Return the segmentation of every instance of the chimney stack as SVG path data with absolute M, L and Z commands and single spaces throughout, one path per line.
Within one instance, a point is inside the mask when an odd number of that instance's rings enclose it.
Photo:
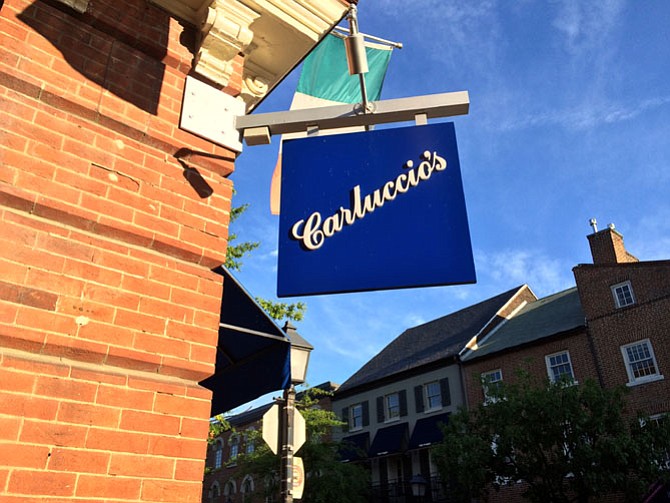
M 640 261 L 634 256 L 626 251 L 623 240 L 623 236 L 615 230 L 615 225 L 610 223 L 606 229 L 598 231 L 595 225 L 595 219 L 591 219 L 589 223 L 594 229 L 594 233 L 587 236 L 589 242 L 594 264 L 608 264 L 632 262 Z

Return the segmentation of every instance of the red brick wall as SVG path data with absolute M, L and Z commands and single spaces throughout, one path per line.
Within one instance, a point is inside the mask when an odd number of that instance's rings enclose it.
M 512 383 L 515 379 L 515 374 L 518 369 L 523 369 L 540 378 L 548 378 L 545 356 L 563 351 L 569 351 L 575 377 L 578 382 L 582 382 L 587 379 L 598 380 L 595 362 L 589 347 L 589 340 L 584 332 L 574 334 L 541 341 L 525 347 L 494 354 L 489 357 L 474 360 L 463 364 L 463 376 L 468 406 L 476 407 L 484 401 L 484 396 L 480 378 L 482 373 L 498 369 L 502 369 L 503 381 Z
M 595 345 L 596 353 L 602 367 L 604 386 L 611 387 L 624 385 L 629 381 L 620 346 L 645 339 L 650 340 L 656 359 L 659 372 L 664 376 L 663 380 L 630 386 L 628 397 L 631 413 L 639 410 L 649 414 L 666 413 L 670 411 L 670 315 L 670 261 L 658 261 L 599 266 L 587 265 L 577 266 L 574 270 L 582 304 Z M 610 286 L 630 280 L 636 302 L 633 306 L 616 309 Z
M 94 0 L 82 16 L 55 1 L 6 0 L 0 11 L 0 385 L 0 490 L 4 502 L 34 497 L 46 501 L 59 499 L 199 502 L 206 449 L 210 393 L 196 385 L 213 370 L 222 279 L 210 270 L 224 261 L 232 184 L 225 177 L 234 169 L 234 154 L 177 129 L 184 81 L 191 64 L 194 34 L 144 0 Z M 238 93 L 239 80 L 225 92 Z

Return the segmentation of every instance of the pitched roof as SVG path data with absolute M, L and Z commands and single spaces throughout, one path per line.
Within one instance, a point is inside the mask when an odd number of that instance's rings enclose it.
M 540 339 L 577 329 L 586 325 L 577 289 L 573 287 L 530 303 L 526 305 L 514 316 L 499 326 L 478 344 L 477 349 L 471 350 L 462 355 L 461 360 L 466 362 L 514 347 L 520 346 Z
M 337 394 L 426 365 L 455 356 L 459 353 L 472 337 L 479 333 L 514 296 L 523 287 L 517 287 L 499 295 L 451 314 L 407 330 L 400 335 L 340 386 Z

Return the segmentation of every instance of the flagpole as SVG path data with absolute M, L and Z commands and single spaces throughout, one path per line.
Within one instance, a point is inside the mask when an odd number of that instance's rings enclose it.
M 395 48 L 399 49 L 403 49 L 403 42 L 396 42 L 385 39 L 375 36 L 364 33 L 358 31 L 365 39 Z M 339 26 L 333 28 L 332 34 L 340 38 L 346 38 L 351 32 L 348 28 Z
M 358 74 L 361 91 L 362 104 L 362 113 L 366 114 L 372 112 L 368 99 L 364 73 L 368 71 L 367 59 L 364 45 L 363 36 L 358 32 L 357 9 L 356 4 L 351 4 L 347 18 L 350 26 L 350 35 L 345 39 L 345 43 L 349 65 L 349 75 Z M 366 126 L 366 131 L 370 128 Z

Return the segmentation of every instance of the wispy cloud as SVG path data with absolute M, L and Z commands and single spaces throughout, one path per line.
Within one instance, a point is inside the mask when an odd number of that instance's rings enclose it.
M 654 210 L 648 214 L 643 216 L 641 220 L 632 224 L 629 223 L 630 229 L 625 229 L 625 241 L 627 249 L 641 260 L 670 260 L 670 204 L 654 208 Z
M 410 39 L 422 41 L 421 49 L 422 53 L 450 68 L 462 66 L 463 59 L 467 59 L 471 65 L 487 66 L 494 57 L 500 30 L 497 18 L 497 0 L 483 0 L 479 1 L 465 0 L 417 0 L 409 2 L 399 2 L 395 0 L 379 0 L 375 5 L 378 11 L 393 20 L 403 19 L 407 22 L 399 33 L 411 31 Z M 430 26 L 431 38 L 425 40 L 426 26 Z M 432 29 L 439 25 L 439 30 Z
M 530 250 L 504 250 L 489 253 L 478 251 L 475 255 L 479 276 L 486 276 L 485 282 L 500 285 L 500 292 L 505 289 L 523 284 L 528 284 L 534 292 L 541 296 L 553 293 L 572 286 L 574 282 L 571 272 L 571 267 L 559 260 L 547 256 L 541 252 Z
M 648 112 L 670 105 L 670 96 L 661 96 L 626 104 L 618 102 L 602 103 L 581 103 L 577 106 L 569 108 L 530 112 L 522 115 L 506 113 L 502 116 L 491 116 L 487 122 L 487 127 L 500 131 L 512 131 L 544 126 L 559 126 L 569 130 L 583 131 L 600 126 L 629 121 L 637 118 Z
M 559 0 L 558 5 L 558 12 L 551 26 L 557 29 L 564 39 L 565 48 L 573 55 L 588 53 L 595 49 L 602 47 L 606 42 L 618 24 L 624 8 L 624 0 L 603 0 L 595 2 L 586 2 L 582 0 Z

